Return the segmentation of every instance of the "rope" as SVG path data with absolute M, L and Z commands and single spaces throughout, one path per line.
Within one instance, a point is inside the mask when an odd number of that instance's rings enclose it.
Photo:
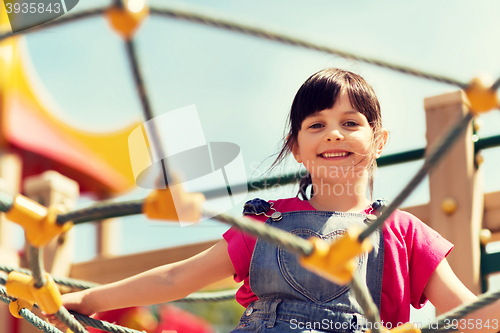
M 54 281 L 58 284 L 74 288 L 82 289 L 86 289 L 99 286 L 101 284 L 81 280 L 69 278 L 62 278 L 53 276 Z M 32 275 L 32 272 L 30 270 L 22 268 L 16 268 L 0 264 L 0 271 L 8 272 L 9 273 L 14 271 L 30 275 Z M 5 284 L 2 279 L 0 274 L 0 284 Z
M 108 332 L 115 333 L 144 333 L 139 331 L 107 322 L 85 316 L 75 312 L 70 312 L 70 314 L 74 316 L 79 322 L 85 325 Z
M 132 70 L 136 88 L 139 96 L 146 121 L 153 119 L 153 114 L 150 105 L 148 95 L 144 86 L 143 76 L 141 72 L 136 50 L 133 40 L 126 40 L 126 49 Z M 163 156 L 162 152 L 164 151 L 162 143 L 156 123 L 152 123 L 150 127 L 152 138 L 149 139 L 154 143 L 153 145 L 155 150 L 156 156 Z M 172 179 L 167 168 L 165 159 L 161 159 L 163 178 L 166 186 L 168 183 L 168 179 Z
M 35 327 L 47 333 L 62 333 L 60 330 L 48 323 L 43 320 L 37 316 L 27 309 L 24 308 L 19 311 L 19 315 Z
M 22 309 L 18 312 L 23 318 L 35 327 L 47 333 L 62 333 L 60 330 L 46 322 L 37 316 L 27 309 Z M 13 299 L 7 295 L 5 287 L 0 286 L 0 300 L 8 305 Z
M 235 299 L 236 290 L 226 290 L 228 291 L 212 292 L 206 292 L 194 293 L 182 299 L 177 300 L 172 302 L 197 302 L 210 301 L 215 302 L 222 301 L 231 300 Z
M 44 275 L 43 254 L 43 248 L 41 249 L 32 246 L 28 243 L 28 257 L 29 265 L 31 269 L 33 278 L 34 278 L 36 288 L 41 288 L 47 283 L 46 279 Z
M 473 117 L 473 116 L 470 112 L 460 120 L 452 129 L 448 131 L 443 139 L 439 141 L 437 145 L 432 149 L 424 163 L 420 169 L 405 187 L 374 222 L 367 227 L 358 237 L 360 242 L 371 235 L 375 230 L 381 227 L 386 219 L 391 215 L 393 211 L 399 207 L 402 203 L 420 183 L 427 174 L 445 154 L 453 144 L 458 137 L 466 128 Z
M 422 329 L 420 333 L 445 333 L 449 332 L 458 331 L 458 329 L 451 328 L 451 321 L 456 319 L 460 319 L 475 311 L 496 301 L 500 298 L 500 290 L 493 292 L 489 292 L 479 295 L 477 300 L 471 303 L 459 306 L 453 310 L 446 313 L 442 315 L 437 318 L 438 329 L 432 329 L 431 326 Z
M 351 53 L 338 50 L 329 46 L 316 43 L 309 41 L 309 38 L 301 38 L 282 32 L 280 32 L 273 28 L 265 27 L 261 24 L 257 25 L 248 23 L 242 23 L 242 19 L 230 18 L 229 16 L 212 13 L 191 7 L 170 4 L 168 5 L 162 5 L 162 8 L 150 8 L 151 14 L 176 18 L 190 21 L 228 30 L 270 40 L 280 42 L 286 44 L 319 51 L 340 56 L 345 58 L 364 62 L 373 65 L 413 76 L 456 86 L 462 89 L 469 85 L 455 79 L 430 73 L 404 66 L 394 64 L 372 58 L 361 56 Z
M 498 78 L 493 84 L 491 87 L 491 90 L 496 91 L 500 86 L 500 78 Z
M 126 49 L 127 53 L 130 63 L 136 87 L 142 107 L 146 121 L 153 119 L 153 115 L 150 104 L 147 92 L 145 88 L 142 74 L 139 67 L 137 54 L 134 41 L 132 40 L 126 42 Z
M 58 18 L 50 21 L 41 25 L 39 25 L 29 29 L 14 33 L 12 32 L 8 32 L 0 35 L 0 42 L 5 39 L 12 36 L 16 35 L 20 35 L 27 34 L 39 31 L 44 29 L 53 27 L 61 25 L 78 20 L 100 15 L 104 12 L 105 8 L 100 8 L 96 9 L 92 9 L 75 13 L 76 14 L 65 15 Z
M 226 291 L 210 292 L 204 292 L 194 293 L 182 299 L 176 300 L 172 302 L 190 302 L 213 301 L 213 302 L 230 300 L 235 298 L 236 290 L 224 290 Z M 80 289 L 87 289 L 99 286 L 102 284 L 69 278 L 59 278 L 53 276 L 54 281 L 58 284 Z M 15 268 L 3 265 L 0 265 L 0 271 L 4 271 L 9 273 L 13 271 L 19 272 L 30 275 L 33 273 L 29 270 L 21 268 Z M 7 274 L 0 274 L 0 285 L 5 285 L 7 278 Z
M 57 312 L 55 314 L 56 317 L 74 333 L 88 333 L 88 332 L 82 325 L 82 324 L 73 317 L 64 306 L 61 306 Z
M 246 23 L 245 25 L 238 19 L 223 17 L 219 14 L 207 14 L 207 11 L 202 12 L 191 7 L 188 9 L 177 6 L 170 5 L 167 7 L 150 9 L 151 14 L 172 17 L 191 21 L 246 34 L 291 45 L 324 52 L 341 56 L 348 59 L 352 59 L 413 76 L 456 86 L 462 89 L 468 86 L 464 83 L 455 79 L 422 71 L 408 67 L 390 63 L 380 60 L 362 56 L 351 53 L 338 50 L 332 47 L 311 42 L 305 39 L 300 38 L 269 28 L 263 28 L 261 23 L 258 26 Z M 22 32 L 16 33 L 9 32 L 0 35 L 0 41 L 14 35 L 30 33 L 82 19 L 103 14 L 105 8 L 98 8 L 67 15 Z M 496 89 L 500 83 L 497 81 Z
M 47 281 L 45 277 L 45 272 L 43 264 L 43 248 L 38 248 L 28 245 L 28 251 L 29 265 L 32 271 L 32 275 L 34 279 L 35 284 L 33 285 L 37 288 L 40 288 L 46 285 Z M 55 314 L 55 316 L 75 333 L 88 333 L 79 322 L 74 319 L 69 313 L 67 309 L 62 305 Z
M 87 208 L 81 209 L 58 215 L 57 220 L 57 224 L 63 224 L 69 221 L 73 221 L 74 224 L 78 224 L 93 221 L 109 218 L 138 214 L 142 214 L 142 206 L 144 199 L 117 203 L 116 202 L 110 203 L 102 203 L 91 206 Z
M 368 321 L 372 326 L 374 333 L 380 333 L 381 325 L 375 325 L 375 323 L 380 323 L 381 321 L 378 309 L 374 302 L 365 285 L 361 284 L 357 276 L 355 276 L 351 283 L 351 286 L 355 295 L 356 299 L 360 305 L 363 310 L 364 314 Z
M 61 309 L 55 314 L 57 318 L 71 329 L 74 333 L 81 332 L 87 332 L 78 322 L 105 331 L 115 333 L 142 333 L 142 332 L 103 321 L 79 314 L 75 312 L 61 311 L 65 307 L 61 307 Z M 19 313 L 21 316 L 37 328 L 47 333 L 63 333 L 55 327 L 49 324 L 42 319 L 35 315 L 30 311 L 26 309 L 22 309 Z M 6 292 L 6 288 L 0 285 L 0 300 L 7 304 L 9 304 L 13 299 Z M 73 316 L 78 320 L 75 326 L 75 322 L 71 316 Z
M 8 212 L 11 208 L 13 204 L 13 198 L 7 194 L 3 192 L 0 192 L 0 211 L 4 212 Z
M 7 297 L 5 298 L 9 298 L 11 297 L 7 294 L 6 289 L 4 286 L 0 286 L 0 296 Z M 3 273 L 1 277 L 2 281 L 2 285 L 5 285 L 7 278 Z
M 311 242 L 289 233 L 262 223 L 256 222 L 248 218 L 242 217 L 237 218 L 226 214 L 221 214 L 208 208 L 203 208 L 202 214 L 206 216 L 213 216 L 212 218 L 224 223 L 232 225 L 243 231 L 251 234 L 257 237 L 260 237 L 274 244 L 282 246 L 289 251 L 296 254 L 307 256 L 311 254 L 313 250 L 313 246 Z

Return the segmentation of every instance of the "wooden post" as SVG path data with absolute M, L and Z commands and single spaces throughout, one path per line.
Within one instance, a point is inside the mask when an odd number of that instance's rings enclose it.
M 18 193 L 19 191 L 21 175 L 21 161 L 16 155 L 10 154 L 0 154 L 0 190 L 12 196 Z M 13 232 L 14 224 L 6 219 L 5 214 L 0 213 L 0 259 L 2 263 L 18 265 L 19 261 L 18 255 L 14 250 L 11 241 Z
M 455 247 L 448 257 L 451 267 L 459 278 L 473 293 L 477 294 L 481 293 L 480 264 L 480 234 L 484 204 L 481 178 L 481 173 L 475 165 L 474 145 L 472 139 L 472 126 L 469 126 L 463 135 L 456 142 L 452 148 L 430 174 L 430 226 L 455 245 Z M 468 112 L 465 102 L 465 96 L 462 91 L 458 91 L 424 99 L 426 113 L 427 133 L 428 148 L 456 122 Z
M 27 177 L 24 182 L 24 195 L 45 206 L 55 205 L 57 204 L 69 211 L 74 207 L 79 196 L 79 188 L 78 183 L 54 171 L 46 171 L 40 175 Z M 55 276 L 62 277 L 69 276 L 73 260 L 74 252 L 74 241 L 75 237 L 74 230 L 70 230 L 60 235 L 51 241 L 48 245 L 44 247 L 44 267 L 46 271 Z M 27 333 L 35 333 L 40 332 L 39 330 L 24 320 L 19 322 L 20 332 Z M 33 313 L 42 318 L 44 318 L 38 309 L 33 308 Z
M 30 198 L 45 206 L 56 205 L 60 205 L 68 211 L 74 207 L 79 196 L 79 188 L 78 183 L 54 171 L 47 171 L 40 175 L 26 178 L 24 184 L 24 193 Z M 64 277 L 69 275 L 73 261 L 74 249 L 74 230 L 70 230 L 51 241 L 44 249 L 44 264 L 46 271 L 56 276 Z
M 119 249 L 120 231 L 121 229 L 117 219 L 110 218 L 102 220 L 96 222 L 97 244 L 97 258 L 110 258 L 118 255 Z
M 18 194 L 21 180 L 21 160 L 17 155 L 0 152 L 0 190 L 11 195 Z M 11 241 L 15 226 L 13 223 L 7 220 L 4 213 L 0 213 L 0 262 L 3 264 L 18 267 L 19 265 L 19 256 Z M 0 302 L 0 332 L 13 332 L 14 328 L 13 324 L 15 319 L 10 313 L 8 307 L 5 303 Z

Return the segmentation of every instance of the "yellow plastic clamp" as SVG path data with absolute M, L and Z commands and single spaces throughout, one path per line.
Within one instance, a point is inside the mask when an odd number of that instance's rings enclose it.
M 500 104 L 497 94 L 497 92 L 485 86 L 483 82 L 478 78 L 474 78 L 469 85 L 465 90 L 465 92 L 469 100 L 472 112 L 477 113 L 485 112 L 495 108 L 498 108 Z
M 202 193 L 192 193 L 184 192 L 181 188 L 176 185 L 175 188 L 171 187 L 164 190 L 156 190 L 152 191 L 143 204 L 143 212 L 149 219 L 162 219 L 180 221 L 178 220 L 193 222 L 199 221 L 201 217 L 201 209 L 202 203 L 206 200 Z M 175 204 L 174 201 L 174 195 L 175 197 Z
M 371 251 L 373 247 L 368 237 L 360 244 L 357 238 L 361 232 L 361 228 L 356 225 L 347 231 L 341 238 L 331 244 L 321 239 L 314 237 L 308 239 L 314 243 L 314 251 L 309 257 L 300 257 L 300 262 L 302 266 L 312 271 L 337 284 L 344 285 L 352 281 L 357 265 L 354 258 L 363 253 Z
M 10 272 L 6 284 L 5 284 L 8 294 L 16 298 L 32 303 L 37 303 L 41 310 L 48 314 L 53 314 L 57 312 L 62 305 L 61 295 L 52 277 L 48 274 L 44 275 L 47 281 L 45 285 L 40 288 L 35 287 L 35 282 L 33 277 L 29 275 L 17 272 Z
M 24 318 L 18 313 L 24 308 L 31 310 L 32 308 L 34 303 L 25 300 L 19 299 L 15 299 L 17 300 L 12 300 L 9 304 L 9 309 L 12 315 L 17 318 Z
M 16 195 L 11 209 L 6 213 L 6 217 L 10 220 L 22 226 L 25 231 L 27 240 L 35 247 L 40 247 L 45 245 L 51 241 L 55 236 L 68 230 L 72 227 L 72 223 L 68 222 L 63 225 L 62 226 L 56 223 L 57 215 L 64 212 L 62 208 L 57 206 L 45 207 L 30 199 L 21 195 Z
M 123 0 L 123 8 L 116 6 L 109 8 L 106 12 L 106 16 L 112 28 L 126 39 L 130 40 L 142 22 L 149 14 L 149 8 L 147 5 L 145 0 Z
M 172 195 L 170 189 L 164 190 L 155 190 L 151 192 L 145 200 L 142 208 L 143 212 L 148 218 L 153 219 L 163 219 L 179 221 L 178 216 L 176 212 L 175 206 Z

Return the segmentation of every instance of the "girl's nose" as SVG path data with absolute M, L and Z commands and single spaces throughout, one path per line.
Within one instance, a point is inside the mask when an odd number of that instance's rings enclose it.
M 340 132 L 338 129 L 334 129 L 327 132 L 325 136 L 326 141 L 340 141 L 344 139 L 344 137 Z

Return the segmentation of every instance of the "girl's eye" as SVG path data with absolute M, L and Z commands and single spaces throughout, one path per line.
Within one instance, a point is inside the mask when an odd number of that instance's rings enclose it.
M 310 125 L 309 128 L 318 129 L 316 128 L 321 128 L 323 125 L 319 123 L 317 123 Z
M 348 127 L 353 127 L 358 125 L 356 122 L 352 121 L 348 121 L 343 124 Z

